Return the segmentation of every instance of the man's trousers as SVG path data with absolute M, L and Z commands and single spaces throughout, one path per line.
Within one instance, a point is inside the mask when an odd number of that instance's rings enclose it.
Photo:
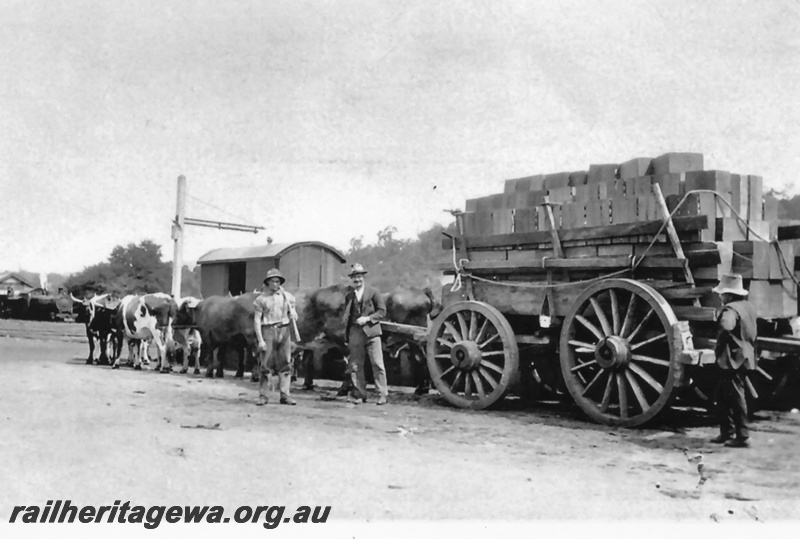
M 741 439 L 747 439 L 749 435 L 747 424 L 747 407 L 745 393 L 745 380 L 746 372 L 742 369 L 736 370 L 722 369 L 719 383 L 717 387 L 716 396 L 720 426 L 720 435 L 728 438 L 735 437 Z
M 259 362 L 260 373 L 259 382 L 259 395 L 267 397 L 267 385 L 270 373 L 277 374 L 279 381 L 279 388 L 281 400 L 289 397 L 290 391 L 292 363 L 291 354 L 291 341 L 289 324 L 284 326 L 262 327 L 262 335 L 266 345 L 266 351 L 260 351 Z
M 367 399 L 365 371 L 364 370 L 367 355 L 371 363 L 375 385 L 381 397 L 388 397 L 388 387 L 380 336 L 368 338 L 361 327 L 351 327 L 348 335 L 349 351 L 350 355 L 348 364 L 348 368 L 356 398 Z

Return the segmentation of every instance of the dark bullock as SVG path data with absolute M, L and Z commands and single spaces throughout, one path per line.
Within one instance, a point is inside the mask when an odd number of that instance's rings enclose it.
M 113 321 L 114 313 L 121 301 L 106 294 L 83 300 L 71 296 L 72 300 L 77 303 L 78 308 L 77 321 L 84 323 L 89 346 L 89 355 L 85 364 L 94 364 L 95 347 L 99 349 L 98 365 L 108 365 L 114 356 L 115 347 L 114 342 L 118 335 L 114 329 Z
M 395 323 L 425 327 L 429 327 L 429 320 L 437 317 L 442 310 L 442 304 L 436 301 L 430 288 L 398 287 L 385 297 L 387 312 L 386 320 Z M 407 339 L 394 335 L 389 335 L 385 340 L 385 346 L 393 357 L 398 357 L 403 350 L 407 350 L 413 360 L 412 365 L 415 387 L 415 394 L 419 395 L 427 393 L 430 388 L 430 377 L 428 372 L 425 348 L 415 341 Z
M 254 301 L 258 293 L 248 293 L 233 297 L 213 296 L 201 301 L 197 306 L 195 312 L 195 322 L 202 341 L 201 350 L 201 361 L 207 361 L 206 377 L 212 377 L 215 369 L 218 377 L 223 377 L 223 358 L 226 347 L 233 346 L 239 350 L 239 361 L 236 377 L 243 377 L 244 372 L 245 354 L 254 358 L 258 348 L 258 343 L 254 327 Z
M 345 297 L 349 289 L 347 285 L 334 285 L 315 290 L 299 298 L 297 303 L 298 321 L 297 320 L 300 342 L 295 351 L 303 357 L 301 361 L 305 372 L 305 389 L 313 389 L 315 357 L 325 357 L 330 350 L 335 351 L 335 355 L 342 358 L 346 357 L 348 353 L 344 338 L 345 327 L 342 319 L 345 305 Z
M 311 292 L 308 296 L 302 308 L 298 307 L 300 337 L 305 349 L 304 363 L 306 373 L 305 388 L 313 387 L 314 367 L 314 356 L 335 349 L 343 358 L 348 355 L 344 337 L 344 323 L 343 318 L 346 294 L 350 287 L 344 285 L 334 285 Z M 383 295 L 387 308 L 386 321 L 391 322 L 427 327 L 429 318 L 437 316 L 441 310 L 441 305 L 435 300 L 431 290 L 411 287 L 398 287 L 390 293 Z M 388 335 L 384 338 L 384 345 L 394 358 L 407 348 L 413 359 L 415 383 L 417 387 L 417 395 L 428 391 L 429 385 L 425 352 L 419 345 L 396 336 Z M 346 379 L 343 387 L 347 386 Z

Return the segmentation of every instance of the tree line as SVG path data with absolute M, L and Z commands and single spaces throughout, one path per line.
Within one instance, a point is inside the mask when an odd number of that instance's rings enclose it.
M 172 271 L 172 262 L 162 262 L 161 246 L 150 240 L 144 240 L 138 244 L 130 243 L 126 246 L 115 246 L 106 261 L 90 266 L 79 272 L 69 276 L 62 285 L 78 298 L 93 293 L 99 294 L 112 293 L 121 296 L 128 294 L 144 294 L 158 292 L 167 292 L 171 291 Z M 181 296 L 200 296 L 199 265 L 192 271 L 186 266 L 182 267 Z
M 436 263 L 450 261 L 450 254 L 442 249 L 443 231 L 452 234 L 455 226 L 444 227 L 437 225 L 419 234 L 416 239 L 401 240 L 396 237 L 397 229 L 391 225 L 378 232 L 375 244 L 365 244 L 363 237 L 351 239 L 349 250 L 344 254 L 349 264 L 342 268 L 341 279 L 345 283 L 350 263 L 359 262 L 368 269 L 371 283 L 382 290 L 389 290 L 399 285 L 439 288 L 441 270 L 436 267 Z M 149 239 L 136 244 L 121 245 L 114 248 L 106 261 L 88 267 L 66 278 L 62 286 L 78 297 L 94 294 L 113 293 L 118 295 L 166 292 L 171 290 L 172 262 L 162 261 L 161 247 Z M 182 272 L 181 296 L 201 297 L 199 265 L 193 271 L 184 265 Z

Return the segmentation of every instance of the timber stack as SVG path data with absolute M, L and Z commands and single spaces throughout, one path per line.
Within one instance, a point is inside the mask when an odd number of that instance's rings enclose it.
M 762 176 L 704 169 L 702 153 L 668 153 L 655 158 L 638 158 L 619 164 L 590 165 L 586 171 L 546 174 L 506 180 L 503 192 L 466 201 L 463 223 L 464 243 L 457 242 L 464 270 L 489 280 L 563 282 L 595 278 L 602 267 L 610 273 L 632 270 L 627 276 L 652 282 L 673 305 L 685 308 L 680 318 L 699 321 L 711 321 L 719 304 L 711 289 L 724 273 L 742 273 L 760 319 L 787 319 L 799 314 L 795 269 L 795 251 L 800 256 L 800 223 L 778 220 L 778 200 L 764 192 Z M 669 212 L 676 240 L 671 242 L 665 222 Z

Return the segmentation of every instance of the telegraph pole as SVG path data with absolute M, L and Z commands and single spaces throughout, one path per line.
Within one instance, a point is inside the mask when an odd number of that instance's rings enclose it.
M 174 246 L 172 276 L 172 296 L 177 301 L 180 297 L 181 288 L 183 248 L 183 230 L 185 215 L 186 191 L 186 179 L 184 175 L 180 175 L 177 180 L 177 192 L 176 215 L 172 228 L 172 238 L 174 241 Z
M 176 215 L 172 225 L 172 238 L 174 242 L 172 284 L 172 296 L 177 302 L 180 298 L 183 259 L 183 226 L 188 225 L 236 231 L 258 233 L 259 229 L 264 231 L 264 227 L 217 221 L 189 218 L 185 217 L 186 193 L 186 179 L 184 175 L 180 175 L 177 180 L 177 192 Z

